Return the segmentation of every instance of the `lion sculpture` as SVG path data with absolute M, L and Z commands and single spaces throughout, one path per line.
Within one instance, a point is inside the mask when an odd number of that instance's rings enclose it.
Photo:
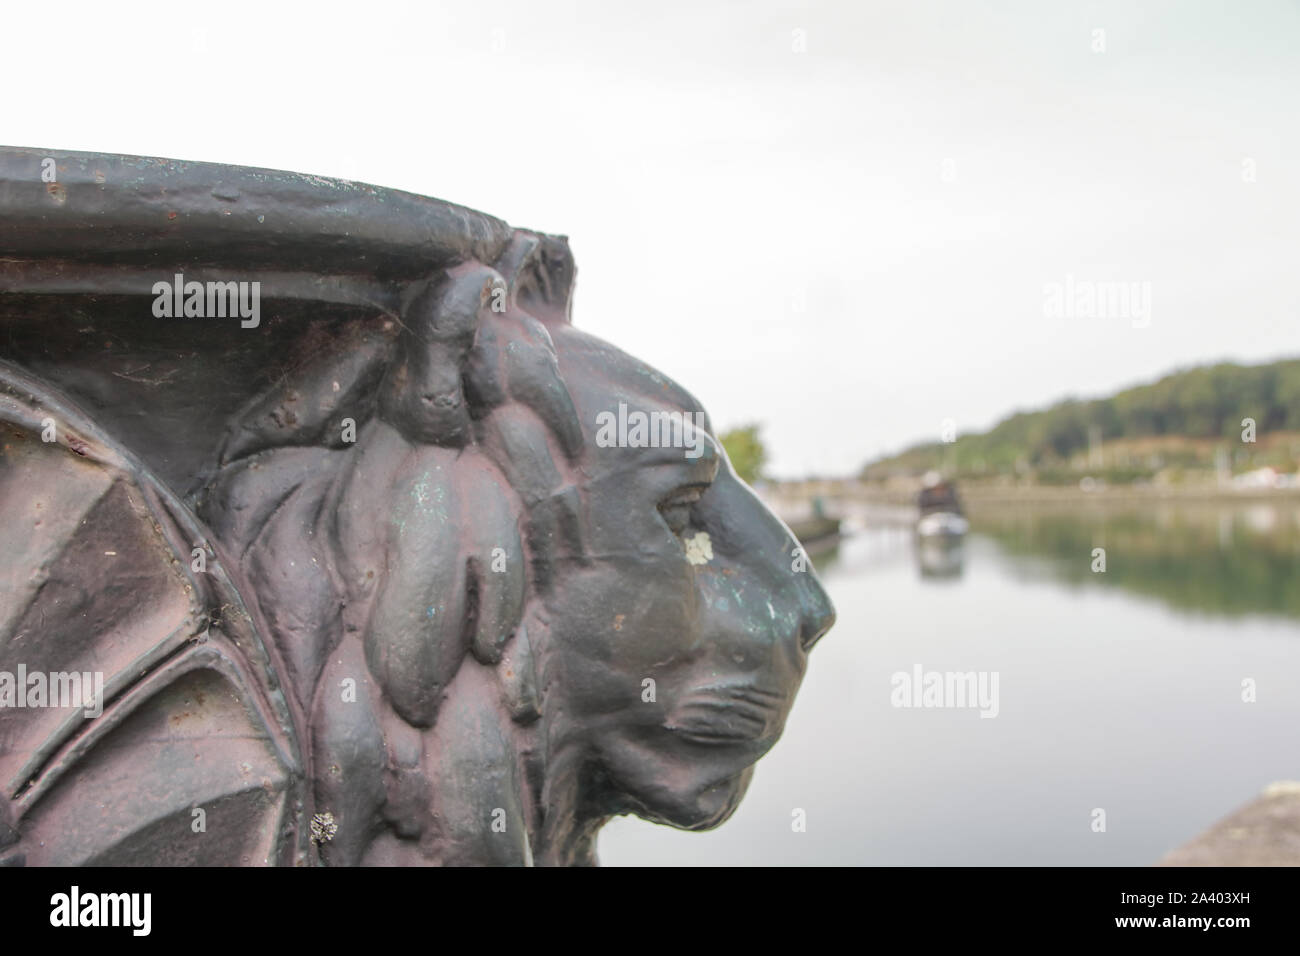
M 778 739 L 813 645 L 834 622 L 832 606 L 790 532 L 733 473 L 699 403 L 676 383 L 569 322 L 575 271 L 566 239 L 533 233 L 442 202 L 357 184 L 257 170 L 88 154 L 57 155 L 58 190 L 41 181 L 42 152 L 0 149 L 0 212 L 18 247 L 0 269 L 0 508 L 5 520 L 0 612 L 0 706 L 8 673 L 14 698 L 0 709 L 0 861 L 18 865 L 166 863 L 306 865 L 594 864 L 599 827 L 620 813 L 692 830 L 717 826 L 738 807 L 757 761 Z M 148 290 L 173 276 L 259 283 L 261 321 L 150 312 Z M 600 433 L 615 414 L 650 423 L 650 434 Z M 41 706 L 31 706 L 32 674 L 46 679 Z M 81 700 L 65 700 L 72 675 L 82 675 Z

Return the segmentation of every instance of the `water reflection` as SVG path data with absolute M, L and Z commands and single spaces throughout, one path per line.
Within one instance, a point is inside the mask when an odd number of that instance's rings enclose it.
M 809 548 L 807 554 L 819 574 L 825 573 L 838 565 L 841 558 L 841 539 L 837 537 L 835 541 L 819 548 Z
M 1069 512 L 1028 509 L 986 511 L 973 516 L 974 530 L 995 540 L 1006 553 L 1019 559 L 1021 573 L 1032 574 L 1045 572 L 1073 587 L 1115 587 L 1157 598 L 1179 609 L 1232 616 L 1263 614 L 1300 618 L 1300 588 L 1296 587 L 1296 560 L 1300 553 L 1300 511 L 1295 504 L 1256 503 L 1242 506 L 1161 506 L 1142 510 L 1093 507 Z M 1094 571 L 1097 549 L 1104 549 L 1105 573 Z
M 1296 777 L 1295 728 L 1300 725 L 1300 605 L 1293 594 L 1300 526 L 1294 505 L 1078 508 L 1073 511 L 971 509 L 973 526 L 957 554 L 924 552 L 911 524 L 887 515 L 844 540 L 836 553 L 812 556 L 838 612 L 838 623 L 810 656 L 804 682 L 780 743 L 758 764 L 748 795 L 733 819 L 715 831 L 690 834 L 623 817 L 602 830 L 599 853 L 606 864 L 1151 865 L 1272 783 Z M 999 674 L 1000 709 L 996 719 L 983 719 L 974 710 L 901 708 L 892 703 L 894 673 L 927 670 Z M 1095 808 L 1104 807 L 1112 826 L 1103 834 L 1089 826 Z M 1096 546 L 1106 548 L 1107 572 L 1090 571 Z M 1241 682 L 1249 677 L 1264 690 L 1246 703 Z M 806 817 L 807 829 L 791 829 L 795 809 Z
M 962 576 L 964 565 L 964 541 L 960 538 L 921 538 L 917 540 L 916 552 L 917 566 L 922 578 L 940 581 L 958 579 Z

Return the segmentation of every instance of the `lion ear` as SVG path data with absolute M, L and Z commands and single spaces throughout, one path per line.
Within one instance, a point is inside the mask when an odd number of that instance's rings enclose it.
M 380 416 L 412 443 L 456 448 L 463 447 L 471 441 L 470 414 L 463 378 L 479 328 L 484 324 L 492 290 L 504 283 L 499 273 L 477 262 L 466 262 L 412 287 L 404 298 L 402 309 L 402 331 L 398 339 L 395 359 L 382 384 L 378 399 Z
M 513 240 L 496 263 L 496 268 L 509 284 L 514 302 L 523 310 L 547 323 L 568 323 L 570 319 L 572 296 L 576 275 L 576 266 L 566 237 L 516 230 Z
M 472 442 L 471 420 L 480 420 L 510 398 L 531 408 L 555 434 L 567 458 L 574 460 L 582 447 L 582 433 L 575 406 L 560 375 L 554 345 L 542 321 L 527 311 L 515 307 L 506 293 L 509 285 L 498 271 L 472 260 L 446 270 L 441 276 L 414 285 L 404 298 L 396 356 L 379 388 L 379 415 L 412 443 L 458 448 Z M 529 267 L 511 260 L 509 265 L 529 289 Z M 529 248 L 543 249 L 545 244 L 536 239 L 515 251 L 527 261 Z

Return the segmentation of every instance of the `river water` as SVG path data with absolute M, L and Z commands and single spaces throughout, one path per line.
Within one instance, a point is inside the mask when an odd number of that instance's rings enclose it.
M 625 817 L 609 823 L 600 836 L 599 856 L 604 865 L 816 864 L 951 865 L 1152 864 L 1276 780 L 1300 780 L 1300 511 L 1295 504 L 1165 505 L 1132 510 L 1083 506 L 1066 510 L 1006 509 L 974 515 L 972 532 L 959 550 L 919 551 L 906 528 L 876 528 L 857 533 L 817 564 L 840 615 L 836 628 L 817 646 L 783 738 L 758 766 L 747 798 L 730 821 L 708 833 L 687 833 Z M 984 718 L 977 707 L 901 707 L 895 674 L 969 672 L 997 677 L 997 716 Z

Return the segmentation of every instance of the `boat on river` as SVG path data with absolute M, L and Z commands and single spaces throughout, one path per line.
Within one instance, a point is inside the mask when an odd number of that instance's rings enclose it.
M 918 498 L 918 517 L 916 525 L 916 534 L 923 539 L 942 540 L 959 540 L 969 531 L 969 523 L 963 514 L 961 504 L 954 484 L 935 472 L 930 472 L 923 478 L 923 486 Z

